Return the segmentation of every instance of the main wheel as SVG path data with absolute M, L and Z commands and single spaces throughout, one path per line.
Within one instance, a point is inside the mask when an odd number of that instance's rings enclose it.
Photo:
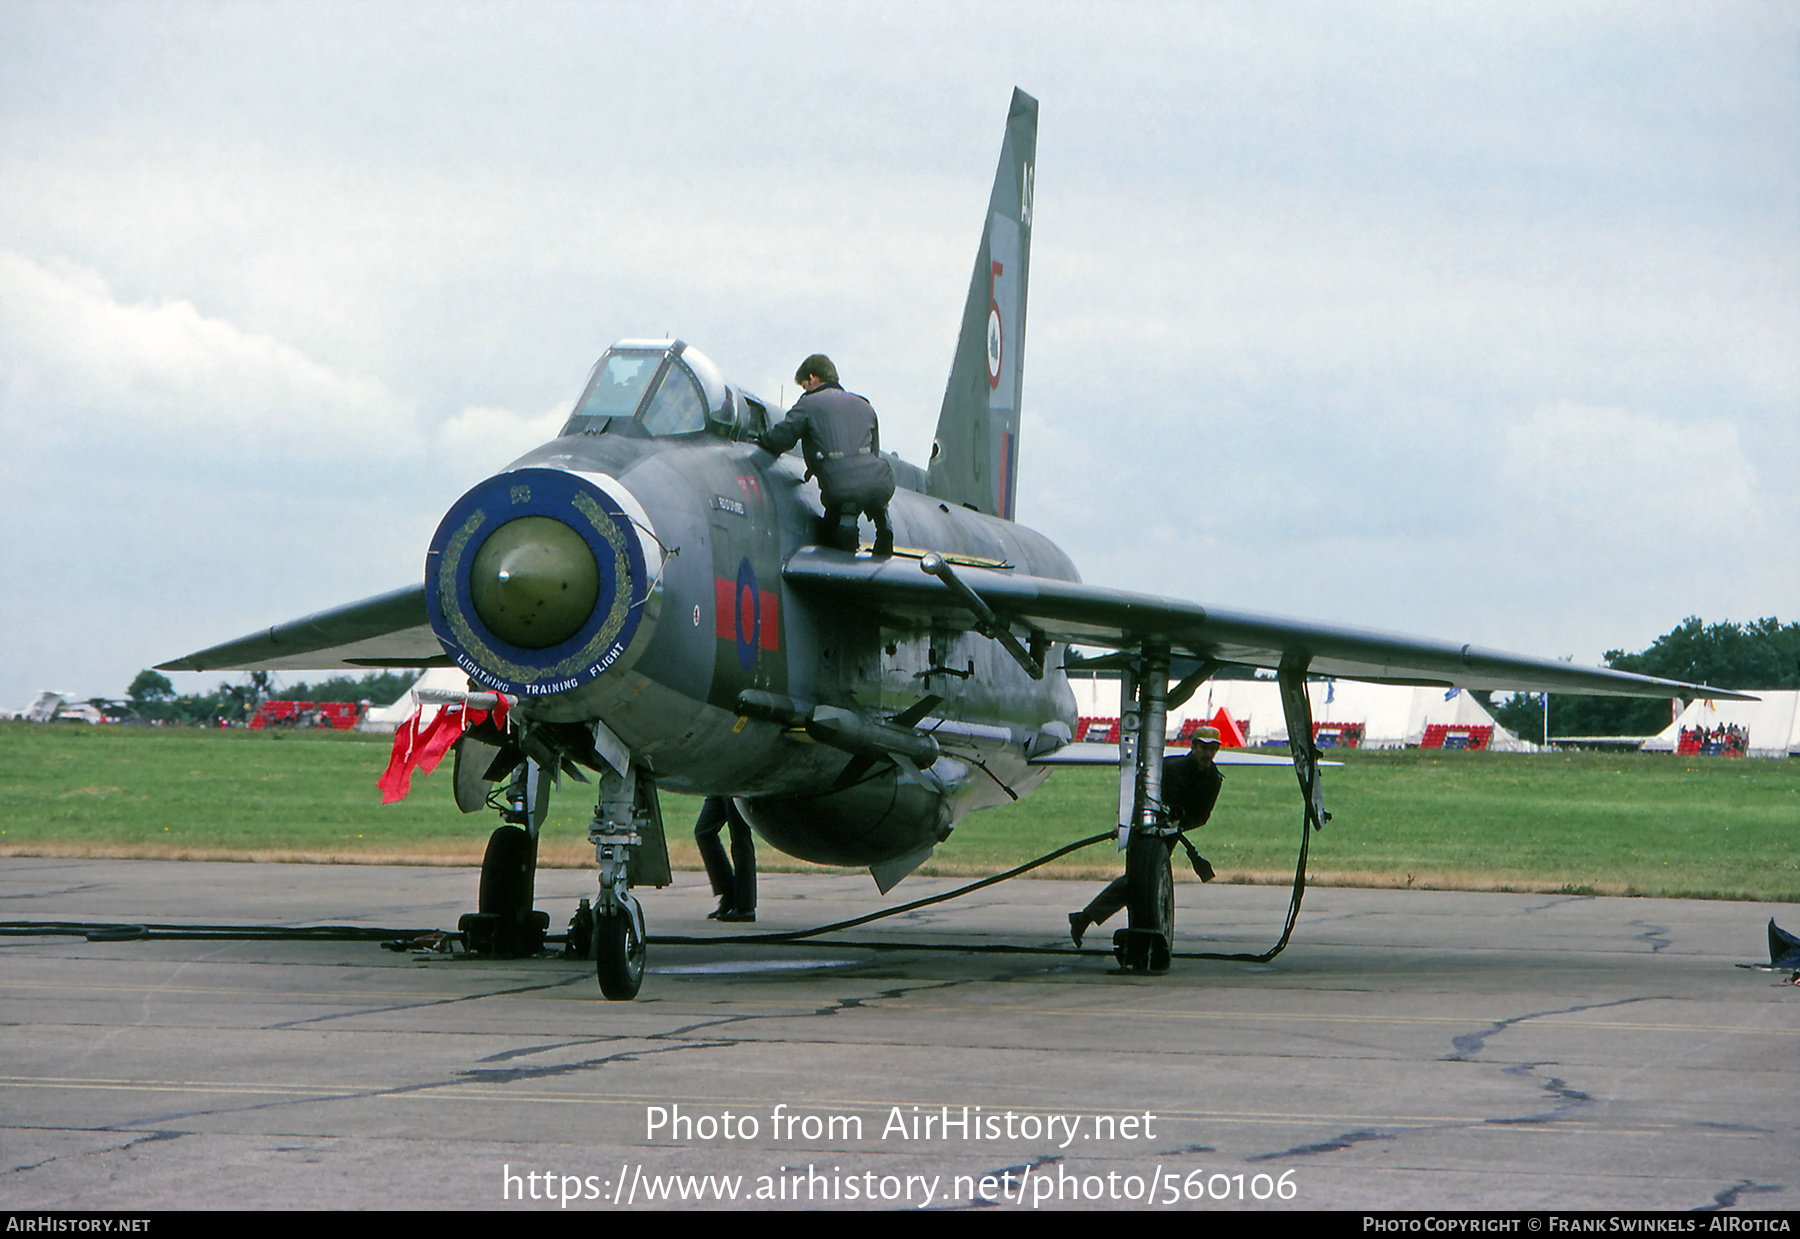
M 535 876 L 536 844 L 525 830 L 505 824 L 494 831 L 485 849 L 478 898 L 478 915 L 466 918 L 472 949 L 498 957 L 535 957 L 542 949 L 549 917 L 533 910 Z
M 594 919 L 594 956 L 596 960 L 598 981 L 603 995 L 610 1000 L 629 1000 L 637 997 L 645 971 L 646 947 L 636 928 L 634 918 L 625 912 L 613 915 L 596 915 Z
M 478 912 L 498 915 L 507 920 L 515 919 L 522 913 L 530 910 L 534 885 L 535 849 L 527 832 L 515 826 L 503 825 L 495 830 L 487 843 L 481 873 L 478 900 Z
M 1126 864 L 1130 957 L 1121 956 L 1121 965 L 1134 970 L 1157 972 L 1166 971 L 1169 965 L 1174 923 L 1174 897 L 1170 840 L 1134 829 L 1128 845 Z

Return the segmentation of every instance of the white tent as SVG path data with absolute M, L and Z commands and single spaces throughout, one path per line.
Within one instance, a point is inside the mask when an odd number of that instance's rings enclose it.
M 1697 699 L 1686 706 L 1668 728 L 1645 742 L 1642 752 L 1676 752 L 1682 730 L 1700 729 L 1709 731 L 1722 725 L 1735 726 L 1748 733 L 1747 755 L 1757 757 L 1785 757 L 1800 753 L 1800 690 L 1769 690 L 1757 692 L 1758 701 L 1732 701 Z
M 41 723 L 54 720 L 62 708 L 67 695 L 53 690 L 41 691 L 33 702 L 22 714 L 14 717 L 22 717 L 28 721 Z
M 1362 726 L 1361 748 L 1401 748 L 1421 745 L 1429 727 L 1493 728 L 1487 748 L 1502 751 L 1533 751 L 1535 747 L 1501 727 L 1470 692 L 1429 687 L 1381 685 L 1345 680 L 1310 682 L 1308 688 L 1314 720 L 1321 725 Z M 1276 683 L 1271 679 L 1209 681 L 1172 714 L 1168 732 L 1174 736 L 1188 719 L 1209 720 L 1222 708 L 1243 727 L 1251 746 L 1287 743 L 1287 730 Z M 1119 713 L 1119 681 L 1115 678 L 1076 674 L 1070 678 L 1081 717 L 1116 719 Z
M 470 687 L 466 675 L 458 668 L 428 668 L 404 695 L 390 705 L 374 707 L 367 711 L 358 726 L 359 730 L 378 732 L 393 732 L 410 717 L 419 703 L 420 691 L 434 691 L 454 693 L 467 693 Z

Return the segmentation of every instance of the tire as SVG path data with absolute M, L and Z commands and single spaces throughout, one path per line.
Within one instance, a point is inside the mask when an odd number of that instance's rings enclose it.
M 494 831 L 487 844 L 482 865 L 478 899 L 478 912 L 499 915 L 503 920 L 512 921 L 531 910 L 534 883 L 535 851 L 531 837 L 523 830 L 507 824 Z
M 1174 925 L 1174 897 L 1170 840 L 1133 830 L 1127 852 L 1127 906 L 1132 944 L 1129 954 L 1121 956 L 1121 965 L 1135 971 L 1164 972 L 1169 967 Z
M 485 849 L 478 898 L 478 914 L 471 921 L 470 945 L 475 951 L 501 958 L 530 958 L 542 952 L 549 916 L 533 911 L 536 850 L 535 843 L 524 829 L 505 824 L 494 831 Z
M 618 1001 L 635 999 L 639 991 L 645 970 L 646 948 L 637 931 L 633 916 L 624 913 L 613 915 L 596 915 L 594 919 L 594 955 L 600 989 L 606 999 Z

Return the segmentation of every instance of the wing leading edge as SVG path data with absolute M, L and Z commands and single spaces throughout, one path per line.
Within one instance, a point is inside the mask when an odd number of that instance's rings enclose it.
M 452 665 L 430 627 L 425 602 L 425 586 L 421 583 L 281 624 L 159 665 L 161 671 L 272 670 L 312 670 L 342 668 L 425 667 Z
M 1305 666 L 1309 674 L 1383 683 L 1514 691 L 1548 690 L 1599 695 L 1705 697 L 1740 700 L 1755 698 L 1707 686 L 1494 651 L 1474 646 L 1211 607 L 1185 601 L 1012 572 L 969 567 L 955 573 L 1005 623 L 1034 630 L 1053 641 L 1117 649 L 1135 648 L 1150 640 L 1165 642 L 1175 651 L 1222 663 L 1276 669 L 1290 659 Z M 972 614 L 940 580 L 922 571 L 919 560 L 905 556 L 878 559 L 810 546 L 792 555 L 782 575 L 796 589 L 867 609 L 896 621 L 918 624 L 937 622 L 971 627 Z

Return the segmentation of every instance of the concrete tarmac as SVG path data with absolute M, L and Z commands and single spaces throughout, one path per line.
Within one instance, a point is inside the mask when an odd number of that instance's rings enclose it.
M 1792 905 L 1335 889 L 1310 890 L 1290 949 L 1269 965 L 1180 960 L 1160 979 L 1114 975 L 1109 955 L 1069 945 L 1065 918 L 1098 884 L 1022 880 L 840 936 L 866 941 L 1059 947 L 1052 955 L 801 946 L 655 946 L 639 1001 L 602 1001 L 589 963 L 395 954 L 364 943 L 173 941 L 102 943 L 59 937 L 0 937 L 0 1015 L 7 1027 L 0 1077 L 0 1197 L 9 1209 L 823 1207 L 1522 1209 L 1800 1209 L 1800 989 L 1733 963 L 1766 961 L 1765 922 L 1800 920 Z M 447 927 L 472 906 L 478 877 L 465 869 L 15 859 L 0 861 L 0 919 Z M 1278 937 L 1289 897 L 1284 888 L 1178 886 L 1179 950 L 1262 951 Z M 884 901 L 865 877 L 764 875 L 758 931 L 807 928 L 957 885 L 912 879 Z M 703 876 L 679 873 L 674 889 L 645 893 L 652 935 L 714 933 Z M 592 874 L 542 872 L 537 902 L 561 929 Z

